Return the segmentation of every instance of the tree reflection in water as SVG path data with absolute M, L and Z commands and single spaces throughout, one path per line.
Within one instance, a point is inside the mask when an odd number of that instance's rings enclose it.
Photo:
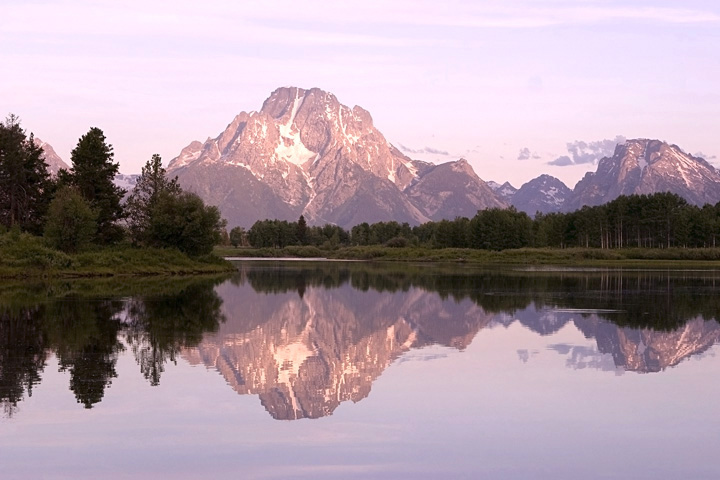
M 205 332 L 214 331 L 223 319 L 220 309 L 221 301 L 213 289 L 223 278 L 202 280 L 146 281 L 124 285 L 106 281 L 61 283 L 49 285 L 11 285 L 0 291 L 0 399 L 6 416 L 12 416 L 25 395 L 32 395 L 33 386 L 39 383 L 50 354 L 57 357 L 60 371 L 70 373 L 69 387 L 80 404 L 90 409 L 103 399 L 106 390 L 117 375 L 116 366 L 119 354 L 125 350 L 123 338 L 131 348 L 143 374 L 153 385 L 157 385 L 166 362 L 174 360 L 181 349 L 197 344 Z M 141 290 L 147 294 L 138 295 Z

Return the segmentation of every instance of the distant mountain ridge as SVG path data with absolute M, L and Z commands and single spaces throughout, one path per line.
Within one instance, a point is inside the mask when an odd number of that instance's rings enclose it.
M 35 145 L 39 147 L 43 150 L 45 161 L 48 166 L 48 171 L 55 177 L 60 169 L 64 169 L 68 170 L 69 166 L 62 160 L 49 143 L 43 141 L 37 137 L 34 137 Z
M 415 224 L 459 217 L 473 217 L 480 209 L 513 207 L 529 214 L 574 211 L 586 205 L 601 205 L 622 195 L 672 192 L 697 205 L 720 202 L 720 173 L 704 159 L 686 153 L 676 145 L 653 139 L 630 139 L 618 144 L 613 155 L 599 160 L 596 172 L 589 172 L 571 189 L 557 178 L 544 174 L 515 189 L 510 183 L 484 182 L 465 159 L 436 164 L 411 159 L 394 147 L 374 126 L 370 113 L 358 106 L 350 108 L 341 104 L 333 94 L 316 88 L 283 87 L 276 90 L 265 100 L 259 112 L 239 113 L 221 134 L 204 142 L 192 141 L 168 164 L 168 175 L 177 177 L 184 188 L 197 193 L 208 203 L 219 207 L 229 226 L 251 226 L 255 221 L 265 219 L 296 220 L 302 214 L 310 224 L 332 223 L 347 229 L 362 222 L 395 221 Z M 36 138 L 36 143 L 43 148 L 51 173 L 55 176 L 60 168 L 69 168 L 48 144 Z M 139 176 L 118 174 L 115 183 L 130 191 Z
M 435 165 L 410 159 L 388 142 L 374 126 L 370 114 L 359 106 L 351 108 L 341 104 L 333 94 L 314 88 L 309 90 L 293 87 L 276 89 L 265 102 L 259 112 L 240 113 L 217 138 L 191 142 L 168 166 L 168 174 L 178 176 L 181 185 L 200 194 L 207 202 L 217 205 L 230 224 L 249 226 L 258 219 L 271 218 L 296 220 L 302 213 L 311 224 L 333 223 L 348 228 L 361 222 L 394 221 L 416 224 L 430 220 L 458 216 L 474 216 L 478 209 L 506 206 L 464 160 Z
M 588 172 L 575 188 L 566 209 L 574 210 L 586 205 L 599 205 L 610 201 L 621 195 L 648 194 L 667 191 L 679 195 L 694 205 L 714 204 L 720 201 L 720 173 L 705 160 L 683 152 L 677 145 L 672 145 L 658 140 L 644 139 L 634 139 L 618 144 L 612 157 L 600 159 L 596 172 Z
M 538 211 L 543 213 L 560 212 L 565 210 L 565 205 L 572 195 L 572 190 L 567 187 L 563 182 L 556 178 L 546 174 L 544 174 L 522 185 L 519 189 L 515 189 L 512 185 L 507 182 L 501 185 L 493 181 L 491 187 L 498 194 L 518 210 L 526 213 L 530 215 L 535 215 Z

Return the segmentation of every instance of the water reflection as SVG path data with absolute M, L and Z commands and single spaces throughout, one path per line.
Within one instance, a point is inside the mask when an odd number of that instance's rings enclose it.
M 60 371 L 69 374 L 69 389 L 84 408 L 91 408 L 103 399 L 106 390 L 117 375 L 115 367 L 119 356 L 125 349 L 124 338 L 131 348 L 143 374 L 153 385 L 158 385 L 165 362 L 174 361 L 179 351 L 200 341 L 204 332 L 214 331 L 223 319 L 220 309 L 221 301 L 213 289 L 222 279 L 169 282 L 165 280 L 148 280 L 127 285 L 113 281 L 74 282 L 28 285 L 8 285 L 0 290 L 0 400 L 6 417 L 12 416 L 25 395 L 31 396 L 35 385 L 39 383 L 50 355 L 56 355 Z
M 706 351 L 719 340 L 720 326 L 716 321 L 720 307 L 716 272 L 522 272 L 463 268 L 330 263 L 286 264 L 242 262 L 233 278 L 125 281 L 89 281 L 31 285 L 21 284 L 0 286 L 0 400 L 8 417 L 45 376 L 49 357 L 56 356 L 61 373 L 69 375 L 69 388 L 81 406 L 91 408 L 102 401 L 117 374 L 118 357 L 131 354 L 142 376 L 153 386 L 160 385 L 164 370 L 179 358 L 217 370 L 237 393 L 255 395 L 273 419 L 318 418 L 332 414 L 342 402 L 358 402 L 369 395 L 373 383 L 392 362 L 410 350 L 435 345 L 463 351 L 480 332 L 519 325 L 542 336 L 553 336 L 565 328 L 575 328 L 595 344 L 591 346 L 550 341 L 548 348 L 574 369 L 592 368 L 611 371 L 659 372 Z M 516 346 L 519 361 L 531 364 L 538 352 Z
M 365 265 L 320 264 L 301 266 L 241 264 L 239 274 L 218 289 L 228 321 L 196 347 L 184 353 L 190 362 L 216 368 L 237 393 L 258 395 L 263 406 L 276 419 L 315 418 L 331 414 L 342 401 L 359 401 L 369 394 L 372 383 L 398 356 L 411 349 L 436 344 L 463 350 L 483 328 L 504 327 L 518 322 L 540 335 L 550 335 L 571 324 L 597 343 L 597 349 L 568 345 L 555 345 L 551 348 L 568 358 L 568 367 L 658 372 L 717 343 L 720 327 L 717 322 L 703 320 L 717 318 L 718 305 L 714 273 L 632 272 L 530 274 L 526 272 L 475 271 L 445 272 L 424 268 L 386 269 Z M 529 353 L 519 353 L 521 359 L 529 360 Z

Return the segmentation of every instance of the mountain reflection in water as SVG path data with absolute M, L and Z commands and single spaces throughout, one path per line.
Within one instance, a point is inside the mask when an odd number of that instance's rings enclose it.
M 603 367 L 603 354 L 611 354 L 615 367 L 640 372 L 658 372 L 710 347 L 719 340 L 720 326 L 715 320 L 718 307 L 715 292 L 715 277 L 651 272 L 555 275 L 502 272 L 441 272 L 420 268 L 390 271 L 366 266 L 315 265 L 310 267 L 242 264 L 237 276 L 217 289 L 227 321 L 183 356 L 192 363 L 215 367 L 237 393 L 258 395 L 264 408 L 276 419 L 317 418 L 331 414 L 343 400 L 356 402 L 368 396 L 373 381 L 397 358 L 409 350 L 435 344 L 463 350 L 483 328 L 508 326 L 516 321 L 540 335 L 550 335 L 571 323 L 587 337 L 596 339 L 597 351 L 581 353 L 576 346 L 558 345 L 556 351 L 569 356 L 567 364 L 572 368 Z
M 8 287 L 0 290 L 0 399 L 9 417 L 48 372 L 43 371 L 51 354 L 57 358 L 61 371 L 69 373 L 69 388 L 83 407 L 90 408 L 102 400 L 116 375 L 118 356 L 132 354 L 142 376 L 152 385 L 159 385 L 167 365 L 180 358 L 218 370 L 237 393 L 256 395 L 274 419 L 318 418 L 329 415 L 344 401 L 358 402 L 369 395 L 372 384 L 396 358 L 411 350 L 435 344 L 463 351 L 483 329 L 507 328 L 517 322 L 540 335 L 552 335 L 571 324 L 598 347 L 557 343 L 547 347 L 565 357 L 568 367 L 657 373 L 713 346 L 720 335 L 717 274 L 713 272 L 519 272 L 477 269 L 332 263 L 292 264 L 239 262 L 239 272 L 230 279 L 155 281 L 120 287 L 100 282 Z M 517 348 L 520 361 L 533 362 L 533 353 Z

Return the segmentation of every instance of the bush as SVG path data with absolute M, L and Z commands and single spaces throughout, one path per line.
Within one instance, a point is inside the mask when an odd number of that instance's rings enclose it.
M 403 248 L 408 246 L 409 245 L 409 241 L 404 237 L 397 236 L 392 238 L 388 240 L 385 244 L 386 247 L 397 248 Z
M 210 254 L 214 246 L 220 242 L 222 231 L 225 225 L 217 208 L 213 206 L 206 206 L 197 194 L 185 192 L 174 194 L 164 191 L 158 198 L 150 216 L 147 239 L 149 245 L 162 248 L 176 248 L 182 252 L 192 256 L 198 256 Z
M 96 213 L 92 211 L 89 205 L 77 191 L 69 187 L 63 187 L 56 194 L 49 207 L 47 220 L 44 232 L 44 237 L 50 246 L 63 252 L 72 253 L 82 250 L 90 244 L 97 230 Z

